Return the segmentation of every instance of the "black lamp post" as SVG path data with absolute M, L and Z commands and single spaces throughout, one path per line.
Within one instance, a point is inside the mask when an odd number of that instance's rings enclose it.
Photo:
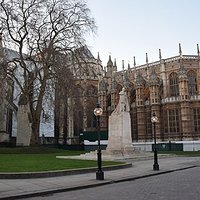
M 154 135 L 154 159 L 153 170 L 159 170 L 158 158 L 157 153 L 156 138 L 156 123 L 158 122 L 158 118 L 155 114 L 154 112 L 153 115 L 151 119 L 152 125 L 153 123 Z
M 96 173 L 96 180 L 104 180 L 104 172 L 102 170 L 102 164 L 101 153 L 100 138 L 100 116 L 102 115 L 103 111 L 99 104 L 97 104 L 97 106 L 94 110 L 94 115 L 96 116 L 97 124 L 98 140 L 97 158 L 98 169 Z

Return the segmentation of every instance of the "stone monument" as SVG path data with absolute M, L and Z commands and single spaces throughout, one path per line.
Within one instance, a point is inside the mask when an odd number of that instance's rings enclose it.
M 31 133 L 31 123 L 30 114 L 29 105 L 27 99 L 27 97 L 23 94 L 22 93 L 19 99 L 18 105 L 17 120 L 17 136 L 16 145 L 19 146 L 28 146 L 30 145 Z
M 103 154 L 108 155 L 117 155 L 122 156 L 129 155 L 134 153 L 134 148 L 132 144 L 131 129 L 130 107 L 129 104 L 127 94 L 124 88 L 123 88 L 121 92 L 119 94 L 119 102 L 116 108 L 113 112 L 109 118 L 109 130 L 108 145 L 105 152 L 103 152 Z
M 124 88 L 123 88 L 119 95 L 120 96 L 118 105 L 109 118 L 109 129 L 108 144 L 106 150 L 103 150 L 102 153 L 103 160 L 121 160 L 126 159 L 141 158 L 152 157 L 152 153 L 143 152 L 139 150 L 135 150 L 132 143 L 131 130 L 130 105 L 129 107 L 129 104 L 127 94 Z M 70 158 L 85 159 L 89 159 L 93 160 L 97 158 L 97 153 L 98 152 L 94 151 L 93 152 L 82 154 L 79 156 L 57 156 L 57 158 Z

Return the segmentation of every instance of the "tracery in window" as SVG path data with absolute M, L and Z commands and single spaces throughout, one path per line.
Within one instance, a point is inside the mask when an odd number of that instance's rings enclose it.
M 179 96 L 179 91 L 178 78 L 177 73 L 174 72 L 170 74 L 169 78 L 170 92 L 170 96 Z
M 196 95 L 197 93 L 197 82 L 196 73 L 193 71 L 189 71 L 188 74 L 188 85 L 189 95 Z
M 193 109 L 194 121 L 194 131 L 196 132 L 200 132 L 200 108 L 195 108 Z
M 179 133 L 180 131 L 180 127 L 179 110 L 177 109 L 172 109 L 168 110 L 164 110 L 163 113 L 164 130 L 164 133 Z

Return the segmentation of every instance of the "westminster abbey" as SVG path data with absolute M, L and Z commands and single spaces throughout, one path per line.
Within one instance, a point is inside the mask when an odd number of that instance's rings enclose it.
M 155 62 L 148 62 L 148 56 L 146 53 L 146 64 L 137 66 L 134 57 L 134 65 L 125 67 L 122 60 L 122 70 L 118 72 L 116 61 L 109 56 L 106 68 L 103 67 L 99 56 L 95 58 L 88 49 L 84 46 L 85 56 L 87 60 L 82 63 L 82 69 L 77 66 L 73 67 L 73 73 L 75 77 L 76 87 L 76 91 L 74 95 L 65 99 L 59 98 L 59 94 L 55 91 L 55 99 L 54 116 L 48 116 L 44 112 L 41 118 L 41 123 L 47 123 L 51 124 L 49 129 L 44 128 L 42 134 L 46 137 L 52 138 L 56 137 L 59 141 L 65 139 L 67 144 L 76 144 L 80 143 L 80 135 L 83 133 L 93 134 L 96 130 L 96 120 L 93 111 L 98 101 L 103 111 L 100 121 L 100 129 L 102 133 L 108 134 L 108 118 L 115 109 L 119 100 L 119 92 L 124 88 L 128 95 L 130 106 L 132 141 L 137 142 L 153 141 L 151 116 L 154 112 L 160 121 L 156 125 L 157 140 L 162 141 L 169 141 L 200 140 L 200 54 L 198 44 L 197 47 L 197 55 L 183 55 L 180 43 L 179 45 L 179 55 L 168 58 L 163 58 L 159 49 L 159 60 Z M 5 101 L 2 94 L 0 100 L 0 140 L 2 141 L 17 137 L 13 132 L 15 128 L 12 119 L 17 111 L 17 106 L 10 101 Z M 1 85 L 5 80 L 1 79 Z M 83 70 L 86 66 L 88 70 Z
M 160 121 L 156 125 L 157 140 L 162 141 L 169 141 L 200 140 L 200 57 L 199 48 L 197 44 L 197 55 L 183 55 L 180 43 L 179 46 L 179 55 L 165 59 L 161 56 L 161 50 L 159 50 L 159 61 L 148 63 L 148 56 L 146 53 L 146 64 L 137 66 L 134 57 L 134 67 L 129 65 L 126 69 L 122 60 L 122 71 L 117 71 L 116 59 L 113 63 L 110 55 L 105 70 L 100 65 L 96 79 L 90 76 L 80 84 L 76 84 L 79 92 L 79 103 L 82 102 L 82 110 L 77 111 L 75 122 L 78 120 L 79 123 L 74 123 L 76 126 L 74 134 L 78 136 L 82 132 L 88 132 L 92 133 L 95 129 L 95 119 L 92 112 L 95 107 L 95 103 L 98 101 L 103 110 L 103 114 L 101 118 L 101 129 L 102 133 L 108 131 L 108 118 L 117 106 L 121 89 L 124 87 L 128 95 L 130 104 L 131 126 L 132 138 L 133 142 L 144 142 L 153 140 L 151 116 L 154 112 Z M 100 60 L 98 56 L 97 62 L 100 64 Z

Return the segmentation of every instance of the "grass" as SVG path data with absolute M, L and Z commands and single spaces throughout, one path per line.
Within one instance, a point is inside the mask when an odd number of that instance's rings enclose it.
M 81 151 L 72 151 L 60 149 L 52 148 L 35 148 L 37 147 L 31 148 L 27 148 L 23 147 L 25 148 L 0 148 L 0 172 L 29 172 L 50 171 L 55 170 L 76 169 L 85 168 L 96 167 L 97 165 L 96 161 L 86 160 L 63 159 L 57 159 L 56 156 L 59 155 L 65 156 L 70 155 L 78 155 L 85 152 Z M 120 164 L 118 163 L 120 162 L 104 161 L 106 162 L 102 162 L 103 166 Z
M 8 148 L 0 147 L 0 154 L 57 154 L 55 155 L 59 154 L 74 155 L 78 155 L 85 152 L 86 151 L 78 151 L 66 150 L 59 148 L 55 148 L 40 146 L 42 147 L 18 147 Z

